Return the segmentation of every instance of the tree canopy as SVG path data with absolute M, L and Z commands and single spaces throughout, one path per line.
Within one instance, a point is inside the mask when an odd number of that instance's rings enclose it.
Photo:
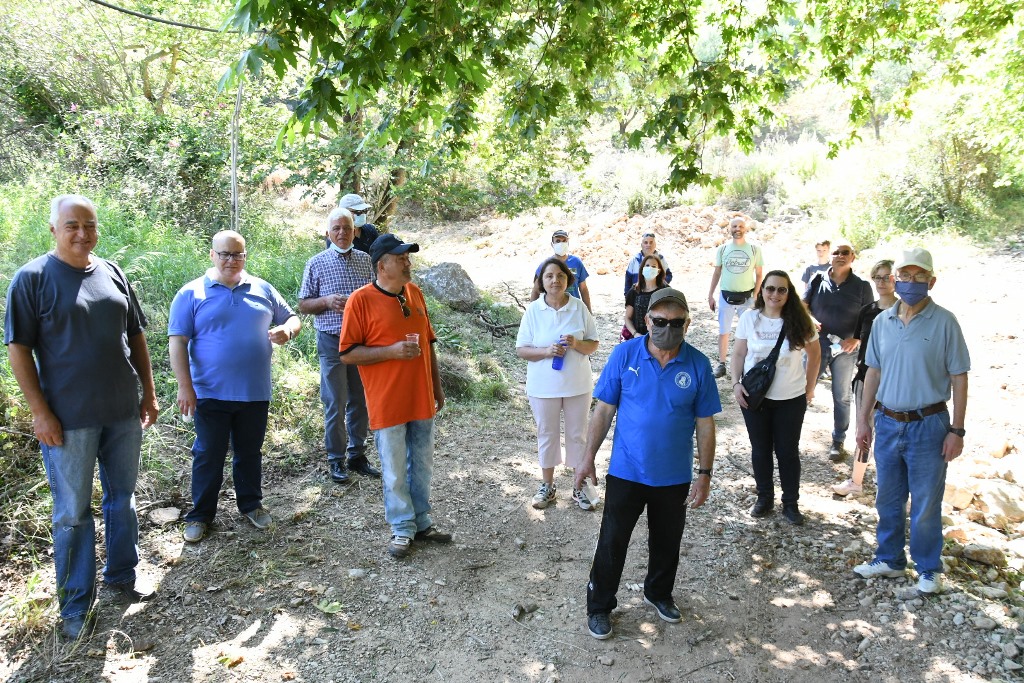
M 635 147 L 650 142 L 673 157 L 669 186 L 677 189 L 713 180 L 701 167 L 703 144 L 714 135 L 733 135 L 743 149 L 752 147 L 757 128 L 774 117 L 773 108 L 797 79 L 820 76 L 852 92 L 850 119 L 856 125 L 872 117 L 877 67 L 894 63 L 908 68 L 903 98 L 893 98 L 896 113 L 906 113 L 906 95 L 934 75 L 959 77 L 963 56 L 985 51 L 994 36 L 1021 19 L 1024 0 L 638 0 L 628 3 L 599 0 L 451 0 L 367 0 L 355 5 L 337 0 L 238 0 L 226 25 L 252 37 L 251 43 L 222 83 L 270 68 L 279 79 L 298 77 L 303 82 L 284 133 L 291 138 L 324 127 L 340 130 L 369 105 L 377 113 L 362 131 L 364 144 L 400 143 L 412 133 L 432 139 L 435 156 L 462 152 L 481 125 L 486 92 L 498 90 L 502 123 L 528 144 L 563 117 L 598 114 L 608 106 L 598 84 L 612 81 L 631 65 L 645 83 L 629 90 L 646 92 L 645 116 L 628 138 Z

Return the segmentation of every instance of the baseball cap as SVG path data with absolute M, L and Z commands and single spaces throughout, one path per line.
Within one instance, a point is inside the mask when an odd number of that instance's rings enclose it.
M 924 248 L 919 247 L 908 250 L 903 250 L 901 258 L 895 263 L 895 271 L 908 266 L 917 266 L 928 272 L 934 272 L 932 255 Z
M 367 204 L 359 194 L 345 194 L 339 201 L 339 207 L 351 210 L 363 210 L 371 208 L 369 204 Z
M 681 291 L 671 288 L 663 288 L 654 293 L 650 300 L 648 310 L 654 309 L 656 305 L 667 300 L 675 303 L 681 306 L 689 313 L 689 308 L 684 295 Z
M 375 266 L 381 257 L 386 254 L 393 254 L 397 255 L 409 252 L 417 252 L 421 249 L 417 243 L 405 243 L 393 234 L 389 233 L 384 233 L 376 238 L 370 247 L 370 254 L 373 265 Z
M 567 240 L 569 236 L 565 230 L 559 229 L 554 232 L 551 237 L 552 241 L 557 237 L 565 237 Z

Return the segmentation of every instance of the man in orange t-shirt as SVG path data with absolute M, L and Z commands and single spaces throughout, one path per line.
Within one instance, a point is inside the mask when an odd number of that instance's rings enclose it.
M 409 554 L 413 540 L 449 543 L 452 536 L 433 527 L 429 497 L 432 472 L 434 414 L 442 408 L 445 401 L 433 344 L 437 341 L 428 317 L 423 293 L 411 280 L 410 252 L 419 252 L 419 244 L 407 244 L 387 232 L 372 243 L 370 253 L 376 280 L 352 293 L 347 303 L 340 336 L 340 355 L 343 363 L 358 366 L 365 393 L 370 423 L 382 465 L 385 517 L 393 532 L 387 550 L 393 557 L 402 558 Z

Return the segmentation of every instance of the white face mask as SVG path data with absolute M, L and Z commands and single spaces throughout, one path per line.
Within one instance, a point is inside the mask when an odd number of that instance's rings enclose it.
M 564 256 L 568 251 L 568 244 L 565 242 L 557 242 L 552 245 L 553 252 L 558 256 Z
M 360 215 L 354 215 L 354 225 L 357 229 L 363 227 L 366 223 L 367 219 L 365 213 Z
M 330 245 L 331 249 L 340 254 L 345 254 L 352 250 L 353 246 L 351 243 L 348 248 L 342 249 L 335 244 L 336 243 L 331 242 Z
M 645 266 L 642 270 L 643 277 L 648 280 L 655 280 L 660 270 L 656 267 L 650 266 Z

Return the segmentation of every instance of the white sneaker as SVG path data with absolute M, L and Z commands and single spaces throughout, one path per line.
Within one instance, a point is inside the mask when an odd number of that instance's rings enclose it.
M 937 572 L 930 571 L 919 574 L 918 592 L 923 595 L 934 595 L 942 592 L 942 575 Z
M 863 578 L 885 577 L 890 578 L 900 577 L 905 575 L 905 569 L 894 569 L 885 562 L 880 560 L 873 560 L 872 562 L 858 565 L 853 568 L 854 572 Z
M 832 486 L 832 489 L 835 494 L 842 496 L 854 495 L 862 493 L 863 489 L 863 486 L 855 483 L 852 479 L 848 479 L 843 482 Z
M 556 499 L 556 489 L 555 485 L 542 482 L 537 493 L 532 500 L 532 506 L 536 509 L 543 509 L 549 506 Z
M 576 502 L 580 509 L 587 511 L 594 509 L 594 504 L 590 499 L 585 490 L 581 488 L 582 489 L 574 489 L 572 495 L 573 502 Z

